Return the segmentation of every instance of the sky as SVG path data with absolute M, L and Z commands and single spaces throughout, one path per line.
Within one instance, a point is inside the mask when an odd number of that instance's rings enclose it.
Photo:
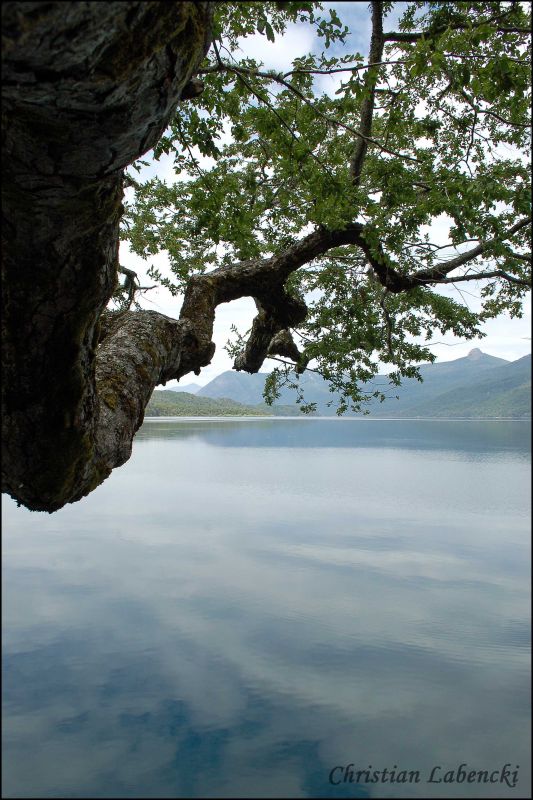
M 520 319 L 511 319 L 506 314 L 483 325 L 484 337 L 470 341 L 436 334 L 430 348 L 440 362 L 465 357 L 472 348 L 479 347 L 483 352 L 509 360 L 515 360 L 531 352 L 531 304 L 529 296 L 525 305 L 524 316 Z M 284 36 L 271 43 L 260 33 L 241 41 L 242 53 L 263 61 L 267 69 L 289 69 L 294 58 L 320 48 L 320 40 L 316 39 L 311 27 L 302 23 L 289 25 Z M 240 332 L 244 333 L 250 328 L 255 312 L 255 305 L 251 298 L 243 299 L 219 306 L 216 314 L 213 338 L 217 349 L 210 365 L 204 368 L 199 376 L 187 375 L 181 381 L 182 385 L 191 382 L 204 385 L 222 372 L 232 368 L 232 362 L 224 347 L 231 335 L 231 326 L 235 324 Z M 341 18 L 350 28 L 351 33 L 347 42 L 348 52 L 367 54 L 370 30 L 370 18 L 367 3 L 362 2 L 324 3 L 324 9 L 335 8 Z M 146 261 L 130 252 L 126 242 L 121 242 L 119 263 L 136 271 L 142 285 L 152 285 L 153 281 L 145 277 L 147 265 L 151 264 L 169 276 L 168 259 L 164 251 Z M 159 287 L 145 294 L 141 301 L 142 307 L 155 310 L 175 319 L 179 314 L 182 299 L 173 297 L 166 289 Z M 141 172 L 140 178 L 157 177 L 170 183 L 177 179 L 172 168 L 172 157 L 165 156 L 155 163 L 150 153 L 142 157 L 151 164 Z M 464 300 L 473 311 L 480 307 L 475 284 L 464 284 L 461 288 Z M 318 76 L 317 89 L 333 94 L 340 82 L 342 76 Z M 446 220 L 441 219 L 430 229 L 434 242 L 443 241 L 447 230 Z M 398 3 L 395 12 L 387 18 L 385 29 L 393 29 L 399 10 L 405 3 Z M 277 363 L 267 360 L 261 371 L 269 371 Z M 170 381 L 166 388 L 176 385 L 177 381 Z M 449 287 L 449 293 L 455 296 L 453 288 Z

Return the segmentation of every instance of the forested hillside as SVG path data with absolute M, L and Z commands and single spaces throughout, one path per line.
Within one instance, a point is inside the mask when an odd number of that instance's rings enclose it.
M 475 348 L 465 357 L 448 362 L 422 365 L 420 371 L 423 381 L 407 377 L 399 387 L 390 387 L 386 375 L 378 375 L 371 385 L 386 393 L 386 401 L 372 400 L 367 405 L 368 414 L 377 417 L 445 417 L 481 418 L 529 418 L 531 414 L 531 355 L 512 362 L 486 354 Z M 262 395 L 266 377 L 264 373 L 251 375 L 240 372 L 229 371 L 221 374 L 199 390 L 195 397 L 198 403 L 206 399 L 232 401 L 256 408 L 261 403 L 262 413 L 281 413 L 276 406 L 265 406 Z M 329 385 L 315 373 L 307 372 L 299 378 L 306 402 L 316 403 L 316 412 L 321 415 L 334 415 L 340 397 L 329 390 Z M 279 400 L 285 416 L 290 409 L 299 414 L 295 391 L 286 387 L 281 390 Z

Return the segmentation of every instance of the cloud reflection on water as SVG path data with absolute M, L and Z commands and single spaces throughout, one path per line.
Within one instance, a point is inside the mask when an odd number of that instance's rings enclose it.
M 462 787 L 414 786 L 329 786 L 326 775 L 335 764 L 429 770 L 435 763 L 495 769 L 507 760 L 521 764 L 521 787 L 528 784 L 528 673 L 528 469 L 525 446 L 496 446 L 502 435 L 452 438 L 446 423 L 435 423 L 430 435 L 441 447 L 390 446 L 390 438 L 406 439 L 405 432 L 374 426 L 375 445 L 287 445 L 283 424 L 269 420 L 268 445 L 220 447 L 234 432 L 227 421 L 200 424 L 200 435 L 185 424 L 174 424 L 174 437 L 151 436 L 163 423 L 145 425 L 130 462 L 89 498 L 52 516 L 35 515 L 4 502 L 4 787 L 9 796 L 75 797 L 384 796 L 464 796 Z M 343 422 L 302 421 L 294 437 L 328 436 L 319 426 L 343 432 Z M 506 796 L 502 788 L 472 785 L 468 797 Z M 240 423 L 239 436 L 258 435 L 256 422 Z

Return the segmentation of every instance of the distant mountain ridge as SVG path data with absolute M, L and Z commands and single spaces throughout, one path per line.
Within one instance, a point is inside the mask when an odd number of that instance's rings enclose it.
M 367 387 L 371 390 L 378 387 L 390 396 L 382 403 L 373 399 L 366 407 L 373 417 L 402 417 L 527 418 L 531 417 L 531 355 L 512 362 L 483 353 L 479 348 L 475 348 L 465 357 L 447 362 L 421 365 L 422 384 L 415 379 L 405 379 L 400 387 L 390 387 L 386 376 L 380 375 Z M 266 373 L 251 375 L 243 372 L 225 371 L 195 393 L 196 398 L 233 401 L 251 407 L 261 406 L 264 413 L 281 413 L 276 409 L 264 405 L 263 392 Z M 305 372 L 300 379 L 306 402 L 316 402 L 318 415 L 334 415 L 338 397 L 330 392 L 327 382 L 314 373 Z M 284 407 L 284 412 L 299 413 L 293 390 L 283 389 L 277 402 Z M 181 391 L 179 384 L 175 391 Z
M 528 355 L 514 362 L 507 362 L 490 370 L 467 385 L 462 385 L 441 393 L 433 398 L 429 398 L 411 407 L 403 410 L 402 416 L 419 417 L 505 418 L 531 418 L 531 356 Z
M 202 388 L 200 384 L 192 383 L 187 384 L 182 385 L 178 384 L 177 386 L 170 387 L 165 391 L 172 391 L 191 394 L 197 394 L 200 389 Z
M 274 406 L 270 407 L 263 404 L 251 406 L 243 404 L 227 398 L 218 398 L 198 397 L 194 394 L 170 389 L 168 390 L 155 390 L 145 410 L 145 417 L 164 417 L 168 416 L 189 417 L 260 416 L 301 416 L 301 412 L 298 406 Z

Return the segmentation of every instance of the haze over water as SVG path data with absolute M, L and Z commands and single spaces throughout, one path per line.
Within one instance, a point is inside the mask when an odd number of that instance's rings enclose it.
M 530 597 L 530 424 L 524 422 L 267 419 L 146 421 L 136 437 L 132 459 L 88 498 L 53 515 L 31 513 L 3 499 L 4 736 L 3 793 L 7 797 L 523 797 L 530 795 Z M 517 774 L 518 784 L 435 782 L 461 765 L 495 776 L 507 766 Z M 418 783 L 349 781 L 351 771 L 419 772 Z

